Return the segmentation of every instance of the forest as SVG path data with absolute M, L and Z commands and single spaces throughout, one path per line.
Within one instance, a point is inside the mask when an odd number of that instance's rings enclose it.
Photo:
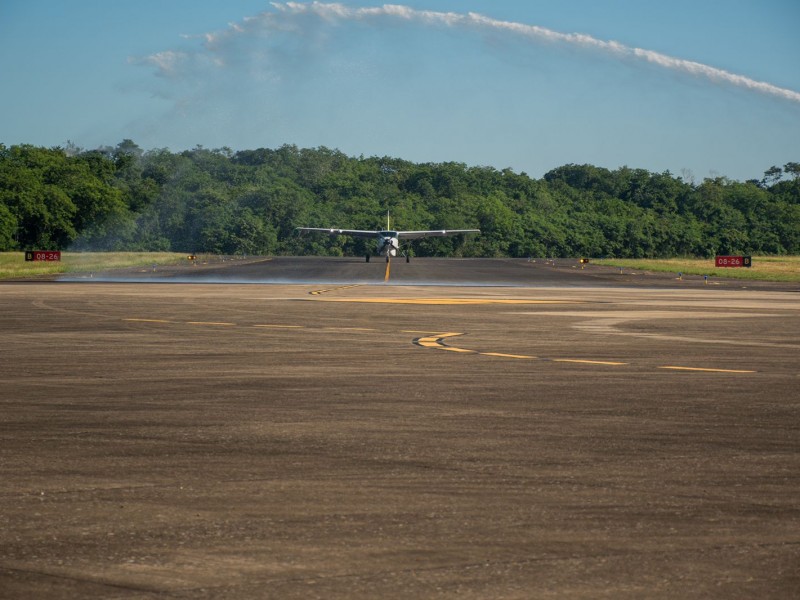
M 762 180 L 734 181 L 722 176 L 695 182 L 670 174 L 625 167 L 613 170 L 587 165 L 568 164 L 554 169 L 538 179 L 510 170 L 452 162 L 419 164 L 390 157 L 352 157 L 325 147 L 302 149 L 289 144 L 276 149 L 240 150 L 202 148 L 176 152 L 165 149 L 144 150 L 129 139 L 116 145 L 87 151 L 73 146 L 48 148 L 29 145 L 0 146 L 0 251 L 37 249 L 87 251 L 169 251 L 256 255 L 362 255 L 371 249 L 372 240 L 296 234 L 296 226 L 382 229 L 388 210 L 397 229 L 480 228 L 481 235 L 419 240 L 412 248 L 417 256 L 548 257 L 586 256 L 623 258 L 708 257 L 717 254 L 800 255 L 800 162 L 768 167 Z

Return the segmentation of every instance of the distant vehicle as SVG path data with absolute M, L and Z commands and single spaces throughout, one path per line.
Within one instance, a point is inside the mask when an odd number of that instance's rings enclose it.
M 375 238 L 377 242 L 377 255 L 385 256 L 387 261 L 401 253 L 405 256 L 407 262 L 411 261 L 408 253 L 401 251 L 401 240 L 414 240 L 429 237 L 440 237 L 473 233 L 480 234 L 480 229 L 454 229 L 407 231 L 391 230 L 390 225 L 390 217 L 387 211 L 387 227 L 383 230 L 356 230 L 332 228 L 320 228 L 298 227 L 297 231 L 303 233 L 307 232 L 316 233 L 326 233 L 332 236 L 339 235 L 346 235 L 365 238 Z M 370 262 L 370 254 L 366 254 L 366 262 Z

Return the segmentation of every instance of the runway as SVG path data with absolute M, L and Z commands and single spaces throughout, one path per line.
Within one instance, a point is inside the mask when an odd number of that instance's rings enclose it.
M 93 598 L 311 598 L 750 597 L 795 598 L 800 590 L 800 376 L 800 302 L 792 287 L 731 283 L 576 268 L 572 262 L 416 260 L 385 263 L 311 258 L 259 260 L 100 274 L 78 281 L 0 283 L 2 442 L 0 474 L 0 597 Z
M 512 287 L 671 287 L 682 289 L 708 286 L 726 289 L 751 289 L 800 292 L 800 285 L 715 278 L 708 280 L 701 276 L 684 275 L 679 279 L 677 273 L 653 273 L 593 265 L 582 265 L 575 259 L 468 259 L 414 258 L 407 264 L 403 258 L 393 258 L 389 264 L 383 258 L 375 257 L 368 264 L 361 258 L 271 257 L 240 258 L 189 262 L 182 265 L 124 269 L 111 272 L 56 276 L 60 281 L 84 281 L 129 282 L 158 281 L 174 283 L 226 283 L 290 284 L 371 285 L 389 284 L 398 286 L 419 285 L 474 287 L 479 286 Z

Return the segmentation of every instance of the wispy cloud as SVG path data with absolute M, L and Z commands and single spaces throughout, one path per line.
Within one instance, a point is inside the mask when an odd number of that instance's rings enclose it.
M 142 58 L 132 58 L 128 61 L 133 64 L 139 64 L 153 66 L 159 75 L 170 77 L 176 74 L 182 67 L 182 65 L 189 57 L 188 53 L 168 50 L 152 54 Z
M 535 25 L 499 20 L 473 12 L 461 13 L 421 10 L 402 5 L 387 4 L 373 7 L 351 7 L 345 4 L 314 1 L 309 3 L 291 2 L 272 2 L 273 9 L 231 25 L 225 30 L 203 34 L 203 49 L 191 54 L 186 52 L 166 51 L 131 61 L 155 67 L 157 73 L 165 77 L 178 77 L 203 65 L 221 68 L 227 65 L 238 41 L 252 37 L 289 32 L 302 35 L 304 27 L 311 26 L 307 16 L 331 25 L 357 21 L 378 28 L 391 24 L 403 23 L 416 24 L 427 27 L 440 27 L 498 33 L 538 42 L 546 42 L 573 46 L 600 53 L 619 60 L 638 61 L 715 83 L 733 86 L 794 102 L 800 103 L 800 93 L 768 83 L 701 63 L 578 33 L 563 33 Z

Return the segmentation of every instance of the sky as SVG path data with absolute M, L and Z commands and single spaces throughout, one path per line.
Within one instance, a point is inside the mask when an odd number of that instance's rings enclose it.
M 325 146 L 352 156 L 390 156 L 416 162 L 455 162 L 524 172 L 536 178 L 564 164 L 589 164 L 614 169 L 624 166 L 674 174 L 695 182 L 721 175 L 735 180 L 760 179 L 767 168 L 800 159 L 800 2 L 789 0 L 412 0 L 390 5 L 360 0 L 340 2 L 268 2 L 261 0 L 0 0 L 0 143 L 96 148 L 131 139 L 144 149 L 230 148 L 235 151 L 292 144 L 302 148 Z

